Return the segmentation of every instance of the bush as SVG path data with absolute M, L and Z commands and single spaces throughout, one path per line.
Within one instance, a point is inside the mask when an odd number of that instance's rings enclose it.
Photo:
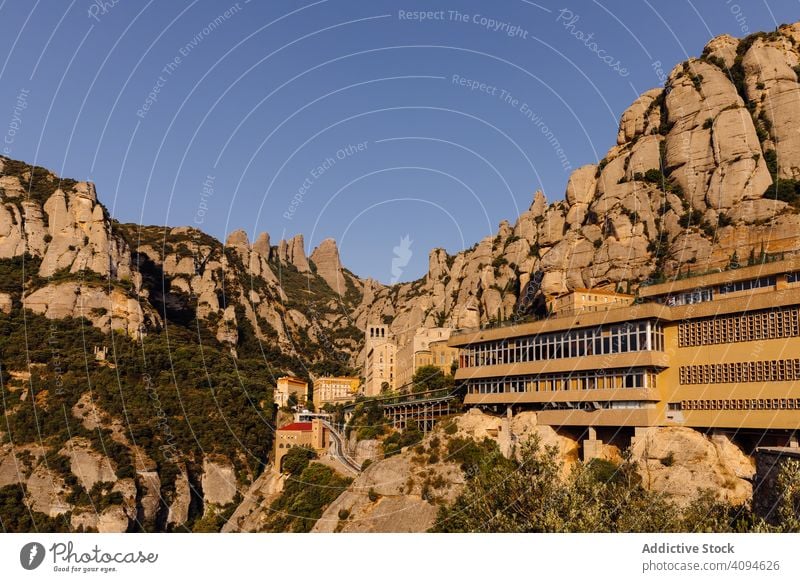
M 407 427 L 401 432 L 395 432 L 384 440 L 383 445 L 384 456 L 388 457 L 399 453 L 404 447 L 411 446 L 421 441 L 424 435 L 416 426 L 412 425 Z
M 350 516 L 350 511 L 347 509 L 342 508 L 338 512 L 338 518 L 343 521 L 348 519 Z
M 331 503 L 348 487 L 352 480 L 340 476 L 328 467 L 317 463 L 312 463 L 298 476 L 291 476 L 287 479 L 284 489 L 279 498 L 274 501 L 270 507 L 270 516 L 262 531 L 275 532 L 308 532 L 321 516 L 327 506 Z
M 459 464 L 461 469 L 469 479 L 476 474 L 481 466 L 488 462 L 492 462 L 497 460 L 496 454 L 499 450 L 496 442 L 486 437 L 483 442 L 476 442 L 475 440 L 467 438 L 456 438 L 449 441 L 447 445 L 447 460 Z
M 375 502 L 379 499 L 380 499 L 380 495 L 373 489 L 375 488 L 370 488 L 368 492 L 368 497 L 369 501 L 374 503 Z
M 307 468 L 311 460 L 317 458 L 317 454 L 310 448 L 300 446 L 291 448 L 282 459 L 282 466 L 281 470 L 292 475 L 299 475 Z
M 421 366 L 415 373 L 412 379 L 413 385 L 412 391 L 416 393 L 441 389 L 446 387 L 448 383 L 444 372 L 436 366 L 430 365 L 425 366 Z

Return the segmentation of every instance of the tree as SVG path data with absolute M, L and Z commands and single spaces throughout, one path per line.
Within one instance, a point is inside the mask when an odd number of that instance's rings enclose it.
M 577 465 L 566 476 L 555 447 L 541 447 L 537 437 L 522 445 L 518 459 L 505 459 L 496 447 L 476 447 L 457 444 L 447 453 L 455 460 L 455 452 L 470 449 L 462 466 L 467 478 L 464 490 L 451 506 L 440 508 L 433 531 L 446 532 L 623 532 L 742 531 L 752 528 L 746 509 L 735 507 L 708 493 L 701 495 L 685 511 L 678 508 L 663 495 L 646 490 L 629 457 L 617 466 L 601 460 Z
M 317 455 L 312 449 L 302 446 L 291 448 L 287 454 L 283 457 L 281 471 L 294 475 L 299 475 L 306 469 L 312 459 L 316 459 Z
M 412 392 L 416 393 L 440 389 L 446 387 L 446 378 L 441 369 L 436 366 L 427 365 L 419 368 L 415 373 L 412 379 L 413 387 Z

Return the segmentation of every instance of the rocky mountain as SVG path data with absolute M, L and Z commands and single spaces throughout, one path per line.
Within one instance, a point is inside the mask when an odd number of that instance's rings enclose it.
M 640 95 L 622 114 L 615 146 L 598 162 L 573 171 L 564 196 L 551 203 L 537 191 L 528 210 L 511 223 L 503 220 L 495 234 L 452 256 L 441 248 L 430 251 L 428 274 L 419 280 L 390 286 L 357 277 L 342 266 L 335 240 L 324 240 L 309 254 L 302 235 L 274 243 L 266 232 L 251 241 L 245 231 L 232 232 L 224 243 L 194 228 L 123 225 L 111 217 L 90 183 L 61 178 L 46 170 L 0 156 L 0 368 L 5 414 L 13 430 L 0 433 L 0 489 L 20 482 L 40 514 L 53 519 L 69 514 L 69 528 L 118 529 L 132 527 L 167 529 L 190 522 L 200 529 L 224 522 L 263 473 L 270 445 L 272 410 L 270 386 L 280 374 L 356 373 L 366 324 L 386 321 L 398 336 L 422 326 L 474 327 L 493 320 L 518 318 L 538 309 L 544 297 L 580 287 L 630 288 L 682 272 L 722 268 L 737 260 L 800 250 L 800 82 L 800 23 L 738 40 L 726 35 L 711 40 L 700 57 L 676 65 L 663 86 Z M 254 520 L 251 506 L 236 513 L 242 524 Z M 107 359 L 93 357 L 92 346 L 110 349 Z M 269 480 L 260 496 L 273 495 L 276 485 Z M 173 435 L 152 423 L 163 416 Z M 90 422 L 82 410 L 100 410 Z M 32 426 L 45 436 L 37 443 Z M 103 508 L 81 518 L 91 506 Z M 207 435 L 193 432 L 199 422 Z
M 0 214 L 0 257 L 9 258 L 27 253 L 42 260 L 38 276 L 49 281 L 26 296 L 26 306 L 51 318 L 99 309 L 104 301 L 108 312 L 91 320 L 104 329 L 126 329 L 131 335 L 162 326 L 172 315 L 189 310 L 215 327 L 218 338 L 236 348 L 238 319 L 246 318 L 259 340 L 272 342 L 289 354 L 314 352 L 313 346 L 335 347 L 352 366 L 360 349 L 360 332 L 369 321 L 388 321 L 397 335 L 421 326 L 473 327 L 494 319 L 507 319 L 529 309 L 536 299 L 578 287 L 631 287 L 687 269 L 702 271 L 726 266 L 735 252 L 744 261 L 751 254 L 793 252 L 800 246 L 797 236 L 800 168 L 797 107 L 800 102 L 800 23 L 738 40 L 726 35 L 710 40 L 701 57 L 685 61 L 672 69 L 664 86 L 642 94 L 622 114 L 616 143 L 601 161 L 577 169 L 570 175 L 564 199 L 550 203 L 537 191 L 530 207 L 512 224 L 502 221 L 496 234 L 453 256 L 441 248 L 430 251 L 428 274 L 420 280 L 391 286 L 357 278 L 342 267 L 335 241 L 325 240 L 307 256 L 302 234 L 273 246 L 264 232 L 251 244 L 244 230 L 233 232 L 223 244 L 192 228 L 159 228 L 116 224 L 98 201 L 92 185 L 57 178 L 47 171 L 4 159 L 0 181 L 4 201 Z M 88 272 L 129 288 L 128 296 L 108 288 L 102 293 L 62 281 L 64 275 Z

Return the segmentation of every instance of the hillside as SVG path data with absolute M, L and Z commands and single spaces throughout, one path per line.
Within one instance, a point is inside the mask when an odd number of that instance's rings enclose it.
M 0 433 L 0 507 L 17 507 L 24 498 L 34 513 L 3 514 L 5 529 L 219 529 L 267 467 L 273 428 L 272 389 L 276 377 L 286 373 L 312 378 L 323 373 L 357 373 L 363 330 L 369 322 L 386 321 L 398 336 L 420 326 L 474 327 L 492 321 L 524 318 L 541 307 L 544 297 L 580 287 L 636 288 L 640 284 L 800 249 L 800 120 L 797 113 L 800 100 L 800 23 L 738 40 L 725 35 L 711 40 L 700 57 L 676 65 L 663 87 L 645 92 L 622 114 L 616 144 L 601 161 L 573 171 L 564 198 L 549 204 L 540 191 L 513 225 L 502 221 L 496 234 L 455 255 L 432 249 L 425 278 L 392 286 L 358 278 L 341 265 L 336 243 L 328 239 L 307 255 L 302 235 L 273 244 L 266 232 L 251 242 L 242 230 L 220 242 L 196 229 L 121 224 L 108 214 L 92 184 L 59 177 L 48 170 L 0 156 L 0 376 L 6 424 Z M 95 346 L 107 356 L 95 359 Z

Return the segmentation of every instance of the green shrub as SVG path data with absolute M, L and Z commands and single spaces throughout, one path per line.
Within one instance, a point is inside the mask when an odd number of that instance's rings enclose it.
M 308 466 L 310 461 L 317 458 L 317 454 L 312 449 L 302 446 L 297 447 L 292 447 L 282 460 L 282 471 L 296 476 L 301 474 Z
M 383 450 L 386 457 L 392 456 L 400 452 L 402 448 L 410 446 L 420 442 L 424 435 L 415 425 L 410 425 L 401 432 L 395 432 L 383 441 Z

